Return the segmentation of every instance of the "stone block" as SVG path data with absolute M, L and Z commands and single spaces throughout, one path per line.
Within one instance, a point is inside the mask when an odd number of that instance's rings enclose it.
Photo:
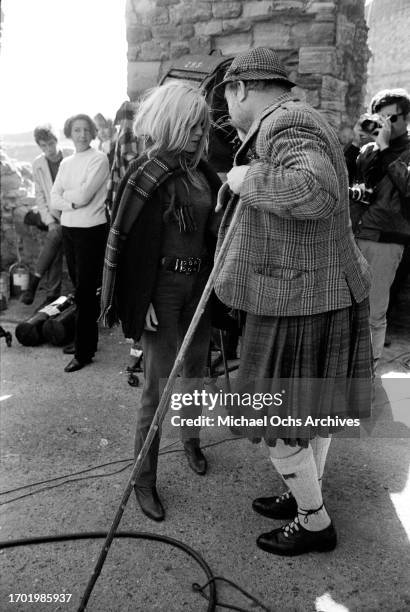
M 197 36 L 190 40 L 189 43 L 190 53 L 193 54 L 205 54 L 205 55 L 209 54 L 213 47 L 212 45 L 212 41 L 210 36 Z
M 298 73 L 297 82 L 299 86 L 307 90 L 314 90 L 321 91 L 323 77 L 319 75 L 315 74 L 302 74 Z
M 251 19 L 255 21 L 259 19 L 265 20 L 271 16 L 273 11 L 273 4 L 272 0 L 249 0 L 244 2 L 242 14 L 242 17 L 246 19 Z
M 176 24 L 176 25 L 184 23 L 194 23 L 208 21 L 212 18 L 212 7 L 211 2 L 194 1 L 190 3 L 185 2 L 174 7 L 169 7 L 170 22 Z
M 169 17 L 170 23 L 175 25 L 179 25 L 185 22 L 186 13 L 189 9 L 186 4 L 179 4 L 176 6 L 169 6 Z
M 306 7 L 306 0 L 273 0 L 272 4 L 272 8 L 274 12 L 278 11 L 291 12 L 300 11 L 304 11 Z
M 127 55 L 127 59 L 129 62 L 136 61 L 138 58 L 141 50 L 141 46 L 139 45 L 130 45 L 128 46 Z
M 131 45 L 139 44 L 139 43 L 150 40 L 152 38 L 151 29 L 146 26 L 137 26 L 133 26 L 127 27 L 126 34 L 127 42 Z
M 147 61 L 164 60 L 169 58 L 169 43 L 164 41 L 152 40 L 153 41 L 148 41 L 141 44 L 141 49 L 139 57 L 140 61 Z
M 187 6 L 189 7 L 186 13 L 186 21 L 191 23 L 195 23 L 199 21 L 209 21 L 212 17 L 212 6 L 211 2 L 205 2 L 193 0 L 194 1 Z
M 332 45 L 335 41 L 335 27 L 333 23 L 307 22 L 303 22 L 303 21 L 292 26 L 291 31 L 291 36 L 296 47 L 318 45 Z
M 279 22 L 268 22 L 266 23 L 256 23 L 253 28 L 254 40 L 254 46 L 265 46 L 274 48 L 275 50 L 288 49 L 292 49 L 293 46 L 290 34 L 291 30 L 289 25 Z
M 336 42 L 337 46 L 353 47 L 355 39 L 356 29 L 356 24 L 348 20 L 345 15 L 339 14 L 337 18 L 336 38 Z
M 292 89 L 292 96 L 296 96 L 298 98 L 302 101 L 306 101 L 306 90 L 298 86 L 297 86 Z
M 189 44 L 188 40 L 183 42 L 171 42 L 170 49 L 170 57 L 173 58 L 178 58 L 184 55 L 189 54 L 190 50 Z
M 140 19 L 139 15 L 135 12 L 134 8 L 131 2 L 127 0 L 125 15 L 125 19 L 127 27 L 140 24 L 141 19 Z
M 130 62 L 128 65 L 128 83 L 127 92 L 131 100 L 137 99 L 145 90 L 154 86 L 157 84 L 160 65 L 160 61 L 140 61 L 136 62 Z
M 228 33 L 229 32 L 247 32 L 251 30 L 253 25 L 250 20 L 240 19 L 230 19 L 228 20 L 223 20 L 222 25 L 223 31 Z
M 321 96 L 322 100 L 336 100 L 344 103 L 348 88 L 348 84 L 345 80 L 338 79 L 328 75 L 324 75 L 322 82 Z
M 157 7 L 161 7 L 174 5 L 179 4 L 180 0 L 156 0 L 156 3 Z
M 215 37 L 214 42 L 215 48 L 220 49 L 223 54 L 226 55 L 236 54 L 237 53 L 248 50 L 252 45 L 252 36 L 250 32 L 245 33 L 238 33 L 230 34 L 223 36 L 219 36 Z
M 311 90 L 307 89 L 306 91 L 305 89 L 306 97 L 306 102 L 312 106 L 312 107 L 317 108 L 320 106 L 320 98 L 318 90 Z
M 325 110 L 326 111 L 336 111 L 341 113 L 346 110 L 346 106 L 344 101 L 336 100 L 322 100 L 321 105 L 321 109 Z
M 152 33 L 155 40 L 160 39 L 171 39 L 175 40 L 188 39 L 194 36 L 195 32 L 194 28 L 192 24 L 183 24 L 178 26 L 167 24 L 160 26 L 154 26 L 152 29 Z
M 321 2 L 319 1 L 313 1 L 307 5 L 306 9 L 306 13 L 310 15 L 314 16 L 317 21 L 334 21 L 335 15 L 336 5 L 334 1 Z
M 299 51 L 299 66 L 298 70 L 300 74 L 308 73 L 331 74 L 335 74 L 337 70 L 336 48 L 332 46 L 316 46 L 314 47 L 302 46 Z
M 341 113 L 336 111 L 326 110 L 319 109 L 320 112 L 322 116 L 326 119 L 336 132 L 338 132 L 340 128 L 342 122 L 342 118 Z
M 202 22 L 195 24 L 195 31 L 196 35 L 201 36 L 210 36 L 222 34 L 223 29 L 222 26 L 222 20 L 212 20 L 208 22 Z
M 236 18 L 240 16 L 242 11 L 242 3 L 238 1 L 227 1 L 225 2 L 213 2 L 212 8 L 213 16 L 217 19 L 227 19 Z
M 163 25 L 169 23 L 169 11 L 167 7 L 156 7 L 149 3 L 149 8 L 145 9 L 145 2 L 141 4 L 143 5 L 145 10 L 140 9 L 138 4 L 139 11 L 136 11 L 142 25 L 150 26 Z

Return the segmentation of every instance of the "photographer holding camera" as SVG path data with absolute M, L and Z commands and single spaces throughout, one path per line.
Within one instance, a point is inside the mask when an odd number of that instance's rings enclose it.
M 354 140 L 344 153 L 349 171 L 350 184 L 355 183 L 350 190 L 352 225 L 358 245 L 371 267 L 372 279 L 370 294 L 370 321 L 374 362 L 375 368 L 382 354 L 386 330 L 386 314 L 389 303 L 389 292 L 406 245 L 410 244 L 410 140 L 407 129 L 410 110 L 410 96 L 404 88 L 379 91 L 370 102 L 370 113 L 362 116 L 353 128 Z M 371 141 L 363 145 L 366 140 Z

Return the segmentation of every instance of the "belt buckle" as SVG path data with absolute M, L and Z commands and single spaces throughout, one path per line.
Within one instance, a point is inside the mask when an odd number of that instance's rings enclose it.
M 189 275 L 199 271 L 201 262 L 200 258 L 193 257 L 183 258 L 178 258 L 176 264 L 175 269 L 181 273 Z

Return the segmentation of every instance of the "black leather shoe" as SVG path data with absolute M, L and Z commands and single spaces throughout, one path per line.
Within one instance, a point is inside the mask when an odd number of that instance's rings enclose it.
M 63 353 L 66 354 L 75 354 L 75 347 L 74 343 L 72 343 L 63 348 Z
M 254 500 L 252 504 L 252 507 L 254 511 L 266 517 L 279 520 L 292 518 L 297 515 L 297 503 L 291 492 L 288 491 L 279 496 L 267 497 L 261 497 Z
M 91 359 L 84 361 L 80 361 L 74 357 L 68 364 L 64 369 L 64 371 L 70 373 L 70 372 L 74 372 L 81 369 L 92 361 Z
M 263 550 L 270 553 L 283 556 L 293 556 L 315 551 L 320 552 L 332 551 L 336 547 L 337 541 L 337 537 L 336 532 L 332 523 L 326 528 L 320 531 L 309 531 L 303 528 L 297 517 L 292 522 L 270 532 L 261 534 L 257 540 L 257 546 Z
M 188 463 L 190 467 L 196 474 L 200 475 L 204 475 L 207 470 L 207 461 L 199 445 L 199 439 L 191 439 L 184 442 L 184 450 Z
M 156 487 L 139 487 L 135 486 L 134 489 L 138 503 L 143 513 L 149 518 L 158 522 L 163 521 L 165 517 L 165 512 L 157 492 Z

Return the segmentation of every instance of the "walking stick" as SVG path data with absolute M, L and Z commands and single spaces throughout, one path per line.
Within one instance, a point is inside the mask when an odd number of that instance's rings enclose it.
M 221 351 L 224 368 L 224 374 L 227 391 L 229 394 L 231 391 L 231 387 L 230 383 L 229 370 L 228 364 L 226 356 L 225 345 L 223 331 L 221 328 L 219 331 L 220 335 L 220 339 Z
M 154 415 L 153 420 L 142 448 L 134 464 L 122 498 L 102 548 L 78 609 L 78 612 L 84 612 L 96 582 L 100 574 L 132 490 L 135 484 L 143 462 L 147 454 L 155 436 L 167 412 L 169 403 L 175 380 L 183 363 L 184 358 L 213 289 L 214 282 L 222 267 L 228 249 L 231 243 L 236 226 L 244 207 L 240 200 L 236 206 L 231 222 L 198 305 L 183 341 L 164 389 L 157 409 Z M 227 206 L 232 206 L 238 198 L 234 195 Z M 218 194 L 220 194 L 227 189 L 224 185 Z

